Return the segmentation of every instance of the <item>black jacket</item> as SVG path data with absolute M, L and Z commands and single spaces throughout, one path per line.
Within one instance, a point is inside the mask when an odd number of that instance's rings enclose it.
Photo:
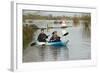
M 53 35 L 50 39 L 51 42 L 57 42 L 61 41 L 59 36 L 55 37 L 54 39 Z
M 49 37 L 44 33 L 40 33 L 37 40 L 40 42 L 46 42 L 46 39 Z

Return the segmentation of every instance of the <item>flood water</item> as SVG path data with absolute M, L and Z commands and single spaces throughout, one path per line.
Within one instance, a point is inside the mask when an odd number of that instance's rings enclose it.
M 80 21 L 80 25 L 76 26 L 74 26 L 67 28 L 62 28 L 64 29 L 60 28 L 48 29 L 49 30 L 45 29 L 45 33 L 48 35 L 50 35 L 48 39 L 49 40 L 51 36 L 52 32 L 56 30 L 57 31 L 59 36 L 60 36 L 62 41 L 66 41 L 69 40 L 68 44 L 67 45 L 66 43 L 67 47 L 60 47 L 44 46 L 46 47 L 38 46 L 29 46 L 24 50 L 23 57 L 23 62 L 36 62 L 51 61 L 60 61 L 75 60 L 84 60 L 91 59 L 91 40 L 90 31 L 88 31 L 88 30 L 84 28 L 83 24 Z M 39 36 L 40 30 L 41 29 L 37 30 L 34 34 L 34 38 L 33 39 L 35 40 L 31 40 L 33 41 L 31 42 L 36 41 L 38 34 Z M 66 36 L 61 36 L 65 33 L 68 32 L 70 33 Z M 70 24 L 72 24 L 71 22 Z

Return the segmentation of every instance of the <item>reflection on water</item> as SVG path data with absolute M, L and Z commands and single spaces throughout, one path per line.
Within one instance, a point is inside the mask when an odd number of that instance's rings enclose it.
M 67 47 L 59 47 L 47 46 L 41 47 L 43 46 L 29 46 L 25 49 L 23 55 L 24 53 L 23 58 L 23 62 L 33 62 L 48 61 L 60 61 L 75 60 L 80 60 L 91 59 L 91 42 L 90 38 L 91 40 L 90 33 L 91 33 L 90 30 L 90 26 L 86 27 L 86 25 L 85 27 L 81 21 L 80 24 L 78 27 L 73 27 L 75 26 L 71 27 L 62 29 L 62 28 L 49 29 L 45 29 L 45 33 L 48 35 L 51 35 L 52 32 L 56 30 L 57 31 L 59 36 L 60 36 L 62 41 L 70 40 L 69 41 L 67 45 L 66 43 Z M 34 33 L 35 35 L 36 36 L 32 39 L 35 39 L 32 41 L 36 41 L 37 39 L 37 37 L 40 32 L 40 30 L 36 30 L 38 31 Z M 65 36 L 61 36 L 65 33 L 68 32 L 69 32 L 69 35 Z M 49 36 L 48 40 L 49 40 L 51 36 Z
M 68 49 L 64 47 L 63 48 L 59 48 L 47 46 L 44 48 L 42 48 L 38 51 L 40 51 L 39 55 L 41 56 L 40 61 L 53 61 L 66 60 L 68 59 L 67 54 L 68 56 Z M 66 57 L 63 56 L 67 55 L 66 56 Z
M 59 48 L 48 46 L 43 47 L 39 46 L 34 46 L 34 49 L 32 46 L 30 49 L 31 51 L 25 52 L 29 54 L 24 56 L 24 57 L 28 57 L 23 61 L 26 62 L 33 62 L 46 61 L 60 61 L 69 60 L 69 55 L 68 48 L 64 47 Z

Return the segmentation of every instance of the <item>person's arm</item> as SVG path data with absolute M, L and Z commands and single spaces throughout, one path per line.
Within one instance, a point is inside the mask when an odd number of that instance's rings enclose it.
M 60 37 L 57 37 L 56 41 L 60 41 Z
M 44 35 L 46 40 L 48 37 L 45 33 Z
M 54 37 L 51 37 L 50 40 L 52 42 L 56 41 L 55 40 Z
M 51 37 L 50 40 L 51 42 L 53 39 L 53 37 Z

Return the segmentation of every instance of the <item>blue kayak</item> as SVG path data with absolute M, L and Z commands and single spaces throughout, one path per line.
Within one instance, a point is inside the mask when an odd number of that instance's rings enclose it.
M 68 39 L 66 42 L 58 41 L 60 42 L 37 42 L 37 45 L 41 45 L 54 46 L 58 47 L 62 46 L 66 46 L 69 41 Z

